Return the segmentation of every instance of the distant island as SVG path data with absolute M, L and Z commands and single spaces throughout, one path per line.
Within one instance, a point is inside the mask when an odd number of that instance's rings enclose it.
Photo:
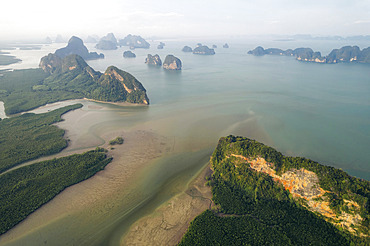
M 145 63 L 149 65 L 158 66 L 162 66 L 162 62 L 158 54 L 154 55 L 154 56 L 150 54 L 149 53 L 146 59 L 145 58 Z
M 182 66 L 182 63 L 180 59 L 172 55 L 167 55 L 163 63 L 163 68 L 167 70 L 181 70 Z
M 123 54 L 123 57 L 126 58 L 135 58 L 136 56 L 133 52 L 129 51 L 125 51 Z
M 163 49 L 165 45 L 165 43 L 161 42 L 160 43 L 157 47 L 157 49 Z
M 320 52 L 315 52 L 310 48 L 298 48 L 294 50 L 290 49 L 284 51 L 280 49 L 274 48 L 265 49 L 261 46 L 257 46 L 254 50 L 248 51 L 248 53 L 256 56 L 271 55 L 294 56 L 297 60 L 306 62 L 325 63 L 331 64 L 336 63 L 346 62 L 361 63 L 370 63 L 370 47 L 366 48 L 362 50 L 357 46 L 345 46 L 339 49 L 335 49 L 330 52 L 329 55 L 323 57 Z
M 201 45 L 197 47 L 193 50 L 193 54 L 204 55 L 214 55 L 215 53 L 214 49 L 211 49 L 207 46 L 205 46 Z
M 192 48 L 188 46 L 184 46 L 182 50 L 184 52 L 193 52 L 193 49 Z
M 117 40 L 114 35 L 113 33 L 108 33 L 106 36 L 102 37 L 96 46 L 97 49 L 106 50 L 113 50 L 117 49 Z
M 81 56 L 83 59 L 87 60 L 104 58 L 104 54 L 99 54 L 95 52 L 89 52 L 85 45 L 83 43 L 82 39 L 79 38 L 75 36 L 72 36 L 68 42 L 67 46 L 63 48 L 56 50 L 55 53 L 58 57 L 63 58 L 69 55 L 74 54 Z
M 137 48 L 149 48 L 150 46 L 150 44 L 144 39 L 140 36 L 132 35 L 130 34 L 124 38 L 119 40 L 118 43 L 121 46 L 128 46 L 132 49 Z
M 370 215 L 369 205 L 370 193 L 370 182 L 365 180 L 352 177 L 342 170 L 320 164 L 305 158 L 284 156 L 274 149 L 256 141 L 244 137 L 228 136 L 220 139 L 210 161 L 213 174 L 208 179 L 207 184 L 211 186 L 215 206 L 201 214 L 192 221 L 188 230 L 179 245 L 318 245 L 370 245 L 370 227 L 369 223 Z

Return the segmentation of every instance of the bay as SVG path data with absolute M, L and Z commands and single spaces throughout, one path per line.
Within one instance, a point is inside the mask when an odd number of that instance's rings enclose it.
M 4 245 L 21 245 L 26 242 L 36 245 L 46 243 L 52 245 L 117 245 L 131 224 L 140 218 L 153 212 L 156 207 L 185 189 L 187 184 L 206 163 L 219 138 L 231 134 L 240 135 L 261 141 L 288 155 L 307 157 L 324 164 L 343 169 L 352 175 L 370 180 L 370 154 L 368 150 L 370 143 L 370 75 L 369 64 L 319 64 L 299 62 L 290 57 L 270 56 L 256 57 L 247 55 L 247 51 L 261 44 L 265 47 L 294 48 L 304 46 L 325 52 L 343 46 L 341 42 L 319 43 L 278 42 L 253 40 L 229 42 L 230 49 L 221 48 L 224 41 L 214 40 L 161 40 L 167 44 L 163 50 L 156 50 L 156 41 L 152 41 L 152 49 L 134 49 L 137 57 L 133 59 L 124 59 L 122 54 L 128 47 L 123 47 L 113 51 L 103 51 L 106 59 L 89 61 L 89 65 L 102 72 L 111 64 L 131 73 L 146 87 L 151 105 L 143 107 L 128 107 L 83 101 L 84 107 L 78 111 L 68 113 L 59 126 L 65 129 L 71 144 L 64 152 L 82 151 L 105 143 L 107 133 L 145 131 L 154 135 L 149 140 L 163 137 L 163 141 L 155 142 L 152 147 L 165 142 L 169 144 L 166 154 L 160 154 L 134 175 L 133 183 L 129 185 L 118 182 L 109 169 L 89 180 L 68 189 L 50 203 L 40 209 L 14 229 L 0 238 Z M 148 53 L 160 55 L 162 62 L 167 54 L 172 54 L 182 59 L 183 71 L 168 71 L 143 64 Z M 198 41 L 208 45 L 217 44 L 216 56 L 201 56 L 181 52 L 183 45 L 195 46 Z M 118 191 L 106 197 L 97 199 L 95 203 L 102 204 L 96 210 L 82 206 L 82 200 L 98 193 L 99 189 Z M 67 202 L 78 205 L 67 211 L 57 205 Z M 88 44 L 89 51 L 96 51 L 92 45 Z M 137 155 L 134 159 L 145 153 L 145 148 Z M 39 55 L 50 51 L 42 48 Z M 36 218 L 46 218 L 43 223 Z M 76 231 L 75 222 L 80 226 Z M 142 145 L 132 145 L 137 148 Z M 31 67 L 38 67 L 32 63 Z M 58 212 L 58 216 L 52 214 Z

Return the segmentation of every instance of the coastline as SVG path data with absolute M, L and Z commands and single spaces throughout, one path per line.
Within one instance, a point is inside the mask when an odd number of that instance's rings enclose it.
M 119 131 L 114 131 L 107 133 L 102 136 L 106 143 L 100 146 L 108 149 L 108 155 L 113 157 L 112 161 L 104 170 L 99 172 L 92 177 L 68 188 L 30 215 L 16 226 L 0 237 L 0 245 L 41 245 L 46 241 L 54 245 L 65 245 L 66 243 L 88 245 L 104 238 L 104 232 L 101 228 L 113 226 L 122 210 L 129 211 L 134 203 L 142 197 L 134 191 L 139 189 L 136 179 L 140 176 L 141 170 L 160 157 L 171 151 L 172 144 L 168 139 L 153 132 L 142 130 L 136 130 L 131 132 Z M 122 136 L 125 140 L 124 144 L 110 147 L 108 141 L 118 136 Z M 69 242 L 66 238 L 71 238 Z
M 187 189 L 163 204 L 152 213 L 142 218 L 136 222 L 130 227 L 128 232 L 121 238 L 120 246 L 127 245 L 177 245 L 187 230 L 191 221 L 197 216 L 204 211 L 211 208 L 213 205 L 211 188 L 206 185 L 206 177 L 212 173 L 209 162 L 188 185 Z
M 120 106 L 128 106 L 132 107 L 145 106 L 149 106 L 149 104 L 139 103 L 122 102 L 113 102 L 101 101 L 93 99 L 83 98 L 83 100 L 94 102 L 100 103 L 109 104 Z

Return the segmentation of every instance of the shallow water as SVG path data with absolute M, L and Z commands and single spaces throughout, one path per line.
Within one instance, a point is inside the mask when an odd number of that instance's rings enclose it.
M 57 124 L 65 130 L 72 144 L 64 151 L 84 150 L 104 143 L 103 136 L 105 132 L 144 130 L 151 131 L 172 141 L 171 153 L 156 160 L 140 172 L 132 185 L 119 188 L 127 191 L 113 195 L 106 201 L 99 200 L 103 207 L 114 206 L 113 210 L 91 211 L 80 211 L 77 205 L 71 212 L 71 216 L 66 215 L 42 225 L 26 235 L 16 235 L 20 238 L 8 245 L 18 245 L 32 241 L 36 245 L 46 242 L 51 245 L 118 245 L 120 238 L 134 221 L 151 212 L 163 202 L 183 190 L 193 176 L 208 160 L 220 137 L 232 134 L 253 138 L 272 146 L 285 154 L 308 157 L 321 163 L 341 168 L 353 175 L 370 180 L 370 103 L 370 74 L 369 65 L 359 64 L 321 64 L 301 63 L 289 57 L 278 57 L 272 56 L 256 57 L 245 54 L 248 50 L 262 44 L 250 41 L 245 43 L 229 43 L 230 49 L 222 49 L 222 42 L 198 40 L 210 46 L 214 43 L 219 47 L 214 56 L 201 56 L 180 52 L 184 45 L 194 46 L 198 41 L 165 41 L 166 45 L 162 51 L 152 48 L 148 50 L 136 49 L 137 59 L 123 59 L 122 54 L 126 46 L 114 51 L 103 51 L 106 59 L 87 62 L 95 69 L 102 71 L 110 65 L 114 65 L 133 74 L 147 89 L 151 105 L 143 107 L 127 107 L 83 101 L 84 108 L 68 113 L 65 121 Z M 147 66 L 144 61 L 148 53 L 161 55 L 162 61 L 168 53 L 177 56 L 183 61 L 183 71 L 171 72 Z M 293 48 L 300 47 L 299 43 L 285 42 L 265 42 L 264 47 Z M 331 42 L 324 44 L 320 50 L 320 43 L 312 43 L 312 47 L 324 53 L 345 44 Z M 65 104 L 65 102 L 43 108 L 43 112 Z M 74 222 L 80 225 L 80 231 L 75 231 Z M 101 219 L 98 225 L 91 223 Z M 68 236 L 68 241 L 60 240 Z M 95 49 L 90 45 L 90 52 Z

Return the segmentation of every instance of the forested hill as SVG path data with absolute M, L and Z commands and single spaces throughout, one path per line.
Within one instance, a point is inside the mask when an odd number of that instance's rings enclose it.
M 211 164 L 214 172 L 209 182 L 212 188 L 213 200 L 217 206 L 212 210 L 208 210 L 194 219 L 180 245 L 293 245 L 369 245 L 370 193 L 370 182 L 353 177 L 341 170 L 323 165 L 307 159 L 298 157 L 286 157 L 274 149 L 256 141 L 241 137 L 229 136 L 220 139 L 211 159 Z
M 63 59 L 54 54 L 50 54 L 41 59 L 40 66 L 41 69 L 28 69 L 3 72 L 3 76 L 0 77 L 0 101 L 4 102 L 5 111 L 7 115 L 10 115 L 30 110 L 46 104 L 64 100 L 84 98 L 110 102 L 126 102 L 146 105 L 150 103 L 144 87 L 134 76 L 113 66 L 107 68 L 104 74 L 98 72 L 93 69 L 78 55 L 71 55 L 67 56 Z

